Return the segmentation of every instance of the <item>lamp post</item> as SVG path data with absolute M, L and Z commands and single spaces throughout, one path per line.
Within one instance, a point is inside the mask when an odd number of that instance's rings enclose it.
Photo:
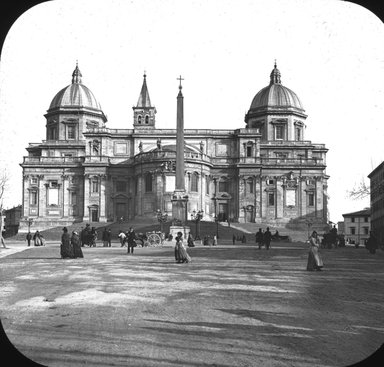
M 30 232 L 30 228 L 33 222 L 33 219 L 31 218 L 29 218 L 27 219 L 28 223 L 28 232 Z
M 219 219 L 217 215 L 215 215 L 216 229 L 216 237 L 218 240 L 219 236 Z
M 201 240 L 200 235 L 200 222 L 203 217 L 203 210 L 200 210 L 196 212 L 196 210 L 193 210 L 192 214 L 191 212 L 191 217 L 195 222 L 196 227 L 195 232 L 195 240 Z
M 158 222 L 160 223 L 160 230 L 163 234 L 163 223 L 167 221 L 168 215 L 167 213 L 163 213 L 159 208 L 156 213 Z

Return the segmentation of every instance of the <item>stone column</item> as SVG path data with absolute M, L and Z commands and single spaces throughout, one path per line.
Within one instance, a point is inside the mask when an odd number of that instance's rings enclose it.
M 99 183 L 100 187 L 99 194 L 99 222 L 105 222 L 107 221 L 106 212 L 106 174 L 103 174 L 99 175 Z
M 89 214 L 89 204 L 90 206 L 89 200 L 90 192 L 91 178 L 89 174 L 85 174 L 84 179 L 84 213 L 83 220 L 85 221 L 89 221 L 90 219 Z

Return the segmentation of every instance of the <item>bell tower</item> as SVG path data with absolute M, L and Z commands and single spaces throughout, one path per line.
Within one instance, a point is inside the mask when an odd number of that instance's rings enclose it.
M 155 120 L 156 108 L 153 106 L 151 104 L 146 81 L 146 74 L 144 71 L 143 79 L 143 83 L 139 97 L 136 107 L 133 107 L 134 115 L 134 125 L 133 123 L 135 129 L 140 128 L 155 128 Z

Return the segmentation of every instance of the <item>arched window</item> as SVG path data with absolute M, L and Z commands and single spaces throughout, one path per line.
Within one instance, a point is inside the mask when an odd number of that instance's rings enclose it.
M 145 117 L 145 124 L 148 124 L 149 122 L 149 117 L 147 114 Z
M 148 192 L 152 192 L 152 185 L 153 181 L 152 178 L 152 174 L 147 174 L 145 177 L 145 191 Z
M 138 124 L 141 124 L 142 118 L 142 117 L 140 114 L 138 117 Z
M 197 174 L 193 173 L 190 177 L 191 183 L 190 187 L 191 187 L 190 191 L 193 192 L 198 192 L 198 178 Z

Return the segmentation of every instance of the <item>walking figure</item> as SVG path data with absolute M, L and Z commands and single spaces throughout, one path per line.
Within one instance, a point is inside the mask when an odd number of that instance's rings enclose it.
M 264 233 L 263 233 L 261 228 L 258 229 L 260 230 L 256 233 L 255 238 L 256 236 L 255 240 L 256 238 L 256 243 L 258 246 L 259 251 L 263 245 L 263 241 Z
M 263 241 L 265 244 L 267 250 L 269 250 L 272 237 L 272 235 L 269 229 L 269 227 L 267 227 L 266 231 L 264 233 L 263 237 Z

